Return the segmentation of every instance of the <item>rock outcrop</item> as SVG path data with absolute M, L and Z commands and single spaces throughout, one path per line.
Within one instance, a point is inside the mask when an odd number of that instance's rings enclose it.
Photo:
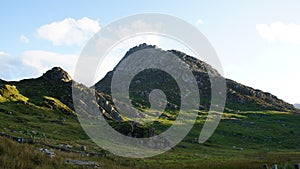
M 65 71 L 61 68 L 59 67 L 55 67 L 45 73 L 42 77 L 46 80 L 49 81 L 59 81 L 68 82 L 72 81 L 72 79 L 70 75 Z

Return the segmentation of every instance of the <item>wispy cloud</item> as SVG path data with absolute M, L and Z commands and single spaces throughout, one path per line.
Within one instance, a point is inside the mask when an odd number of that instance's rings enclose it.
M 20 65 L 20 61 L 15 57 L 12 57 L 8 54 L 4 52 L 0 52 L 0 64 L 1 62 L 0 71 L 0 79 L 9 80 L 15 80 L 15 78 L 25 77 L 27 74 L 25 73 L 31 73 L 30 71 L 26 72 L 19 67 L 17 66 Z
M 29 41 L 29 38 L 24 35 L 21 35 L 19 39 L 20 39 L 20 42 L 28 44 L 26 43 L 29 43 L 30 39 Z
M 0 52 L 0 56 L 9 56 L 9 54 L 5 52 L 1 51 Z
M 300 25 L 293 23 L 286 24 L 282 22 L 274 22 L 269 25 L 267 24 L 258 24 L 257 23 L 256 28 L 262 38 L 267 40 L 270 42 L 281 41 L 289 43 L 300 43 Z
M 76 45 L 81 45 L 91 37 L 92 35 L 100 30 L 100 26 L 98 21 L 90 19 L 91 18 L 84 17 L 84 18 L 77 20 L 76 20 L 72 18 L 67 18 L 61 21 L 55 22 L 41 26 L 37 31 L 38 37 L 51 41 L 54 45 L 69 45 L 67 46 Z

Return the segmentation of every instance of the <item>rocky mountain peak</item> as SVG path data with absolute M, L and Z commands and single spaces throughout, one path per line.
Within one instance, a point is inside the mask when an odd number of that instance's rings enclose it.
M 152 48 L 160 49 L 155 45 L 149 45 L 145 43 L 141 43 L 143 44 L 138 45 L 134 47 L 133 47 L 127 51 L 124 57 L 124 58 L 137 51 L 140 50 Z
M 158 50 L 164 52 L 170 52 L 178 57 L 186 63 L 187 63 L 191 70 L 192 70 L 205 73 L 210 72 L 210 74 L 211 74 L 215 76 L 221 76 L 217 70 L 215 69 L 210 65 L 192 56 L 186 54 L 186 53 L 176 50 L 164 50 L 160 48 L 155 45 L 150 45 L 146 43 L 142 43 L 142 44 L 135 46 L 128 50 L 123 58 L 119 63 L 120 63 L 127 57 L 131 54 L 140 50 L 147 49 L 153 49 Z M 117 67 L 119 64 L 116 66 Z
M 211 76 L 215 80 L 223 78 L 217 70 L 207 63 L 194 57 L 177 50 L 163 50 L 153 45 L 148 45 L 144 43 L 130 49 L 116 67 L 97 83 L 95 85 L 96 90 L 101 91 L 106 94 L 110 95 L 111 91 L 111 83 L 114 72 L 122 61 L 131 54 L 137 51 L 144 49 L 152 48 L 156 50 L 160 50 L 162 54 L 165 52 L 169 52 L 175 55 L 186 63 L 194 75 L 198 85 L 201 103 L 201 108 L 206 109 L 210 108 L 211 92 Z M 284 101 L 269 93 L 249 87 L 229 79 L 225 79 L 227 88 L 226 104 L 226 108 L 228 111 L 235 110 L 271 110 L 295 112 L 300 112 L 292 105 Z M 132 87 L 131 93 L 133 99 L 138 98 L 135 105 L 142 105 L 148 101 L 148 95 L 152 89 L 162 89 L 168 98 L 169 97 L 168 101 L 171 105 L 180 106 L 180 96 L 174 81 L 163 72 L 154 70 L 142 71 L 131 81 Z
M 66 71 L 59 67 L 56 67 L 52 68 L 53 69 L 47 71 L 47 72 L 42 75 L 43 79 L 48 80 L 52 80 L 59 81 L 68 82 L 72 81 L 72 78 L 71 77 Z
M 181 59 L 186 63 L 188 64 L 190 69 L 194 71 L 205 73 L 209 72 L 212 75 L 217 76 L 221 76 L 217 70 L 215 69 L 210 65 L 192 56 L 186 54 L 186 53 L 176 50 L 169 50 L 167 51 L 172 53 Z
M 147 43 L 143 43 L 141 44 L 140 44 L 129 49 L 124 56 L 116 66 L 115 68 L 119 66 L 119 64 L 131 54 L 140 50 L 147 49 L 152 49 L 150 48 L 158 50 L 163 50 L 159 48 L 155 45 L 148 45 Z

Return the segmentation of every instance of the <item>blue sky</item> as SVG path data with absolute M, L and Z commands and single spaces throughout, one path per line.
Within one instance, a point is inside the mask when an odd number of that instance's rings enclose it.
M 189 1 L 171 0 L 161 1 L 155 0 L 147 1 L 143 0 L 95 1 L 27 1 L 12 1 L 1 1 L 0 10 L 0 19 L 1 23 L 0 34 L 0 79 L 9 80 L 18 80 L 24 78 L 38 77 L 45 71 L 54 66 L 61 66 L 72 74 L 76 60 L 86 41 L 96 32 L 107 24 L 124 17 L 140 13 L 153 12 L 169 14 L 185 20 L 199 29 L 208 39 L 214 47 L 222 64 L 225 76 L 247 85 L 270 92 L 291 103 L 300 102 L 300 80 L 299 76 L 300 70 L 300 14 L 299 10 L 300 2 L 296 0 L 280 1 L 273 0 L 261 1 L 236 1 L 232 0 L 224 1 Z M 155 42 L 155 38 L 150 38 L 150 42 Z M 172 45 L 163 47 L 172 49 Z M 81 36 L 73 36 L 79 33 Z

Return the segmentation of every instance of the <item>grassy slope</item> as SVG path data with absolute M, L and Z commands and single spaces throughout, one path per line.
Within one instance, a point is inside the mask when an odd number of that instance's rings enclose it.
M 229 113 L 225 113 L 219 126 L 213 136 L 204 144 L 200 144 L 196 143 L 198 137 L 206 116 L 206 112 L 201 112 L 194 127 L 187 137 L 177 146 L 173 149 L 161 155 L 155 157 L 144 159 L 130 159 L 118 157 L 111 155 L 107 157 L 80 157 L 81 154 L 57 152 L 54 162 L 47 162 L 47 157 L 40 159 L 40 161 L 45 160 L 45 167 L 65 168 L 62 164 L 62 159 L 83 159 L 95 161 L 99 161 L 104 168 L 202 168 L 261 168 L 263 163 L 279 163 L 281 167 L 290 165 L 293 163 L 300 162 L 300 122 L 300 115 L 288 113 L 272 111 L 247 111 L 249 112 Z M 5 98 L 13 98 L 9 101 L 5 100 L 0 103 L 0 132 L 4 132 L 11 135 L 27 138 L 34 137 L 38 140 L 54 145 L 63 143 L 72 145 L 76 148 L 80 145 L 86 145 L 89 150 L 103 152 L 99 149 L 94 149 L 96 146 L 84 133 L 75 116 L 68 115 L 61 110 L 48 108 L 43 106 L 43 96 L 50 96 L 56 98 L 59 93 L 66 92 L 62 91 L 57 93 L 51 90 L 45 90 L 45 85 L 48 89 L 49 84 L 39 84 L 38 82 L 30 85 L 25 83 L 19 84 L 21 93 L 30 98 L 29 101 L 36 104 L 26 103 L 27 99 L 11 87 L 10 93 L 5 93 Z M 40 162 L 35 163 L 36 151 L 41 145 L 22 145 L 4 139 L 0 144 L 1 156 L 2 161 L 1 168 L 33 168 L 28 166 L 41 166 Z M 161 117 L 154 125 L 157 132 L 161 132 L 173 123 Z M 13 162 L 5 162 L 8 157 L 16 156 L 20 162 L 17 166 L 13 166 Z M 29 155 L 22 155 L 22 146 L 24 146 Z M 24 100 L 24 102 L 14 102 L 14 98 L 19 98 L 16 100 Z M 61 101 L 56 104 L 62 105 Z
M 67 168 L 70 166 L 63 165 L 60 158 L 51 159 L 47 156 L 41 152 L 35 147 L 32 146 L 19 144 L 13 141 L 6 138 L 0 137 L 0 164 L 1 168 L 10 169 L 18 168 L 21 169 L 29 169 L 38 168 L 42 169 L 53 168 Z
M 300 144 L 300 122 L 299 124 L 300 116 L 295 114 L 271 111 L 261 111 L 259 112 L 241 112 L 238 114 L 224 114 L 223 118 L 218 128 L 212 137 L 204 144 L 199 144 L 195 143 L 199 135 L 201 127 L 205 118 L 205 113 L 200 115 L 193 129 L 187 137 L 177 146 L 173 149 L 161 155 L 155 157 L 144 159 L 129 159 L 118 157 L 112 155 L 107 157 L 85 157 L 87 160 L 98 161 L 106 168 L 132 168 L 133 166 L 137 168 L 159 168 L 163 167 L 184 168 L 197 168 L 201 167 L 210 168 L 260 168 L 263 163 L 277 163 L 282 165 L 289 165 L 300 161 Z M 73 145 L 77 145 L 86 144 L 89 150 L 93 150 L 96 145 L 91 142 L 82 130 L 75 117 L 68 116 L 59 111 L 33 105 L 18 104 L 12 103 L 0 103 L 0 130 L 10 134 L 25 137 L 35 136 L 37 140 L 42 140 L 52 144 L 67 143 Z M 76 154 L 66 154 L 62 153 L 57 155 L 56 159 L 66 159 L 70 156 L 76 159 L 83 158 Z M 8 147 L 1 152 L 7 156 L 13 155 L 15 145 Z M 18 158 L 23 158 L 23 163 L 32 163 L 32 159 L 17 154 Z M 62 118 L 66 119 L 64 124 L 58 124 L 54 122 Z M 45 163 L 50 166 L 57 165 L 61 165 L 61 160 L 56 163 Z M 167 119 L 158 120 L 167 126 Z M 163 129 L 162 125 L 157 125 L 157 130 Z M 5 142 L 0 143 L 4 147 Z M 48 138 L 44 139 L 43 134 Z M 29 147 L 32 145 L 24 145 Z
M 24 103 L 28 101 L 28 98 L 19 93 L 18 89 L 14 86 L 8 85 L 1 85 L 0 83 L 0 102 L 22 102 Z
M 71 102 L 71 96 L 69 96 L 72 92 L 71 86 L 72 82 L 68 83 L 53 81 L 49 82 L 40 77 L 41 78 L 33 79 L 28 79 L 17 82 L 9 82 L 9 84 L 17 86 L 19 90 L 24 96 L 28 97 L 30 102 L 35 104 L 38 105 L 42 105 L 44 101 L 43 98 L 45 96 L 51 97 L 61 100 L 62 95 L 63 96 L 68 98 L 63 98 L 67 100 L 65 101 Z

